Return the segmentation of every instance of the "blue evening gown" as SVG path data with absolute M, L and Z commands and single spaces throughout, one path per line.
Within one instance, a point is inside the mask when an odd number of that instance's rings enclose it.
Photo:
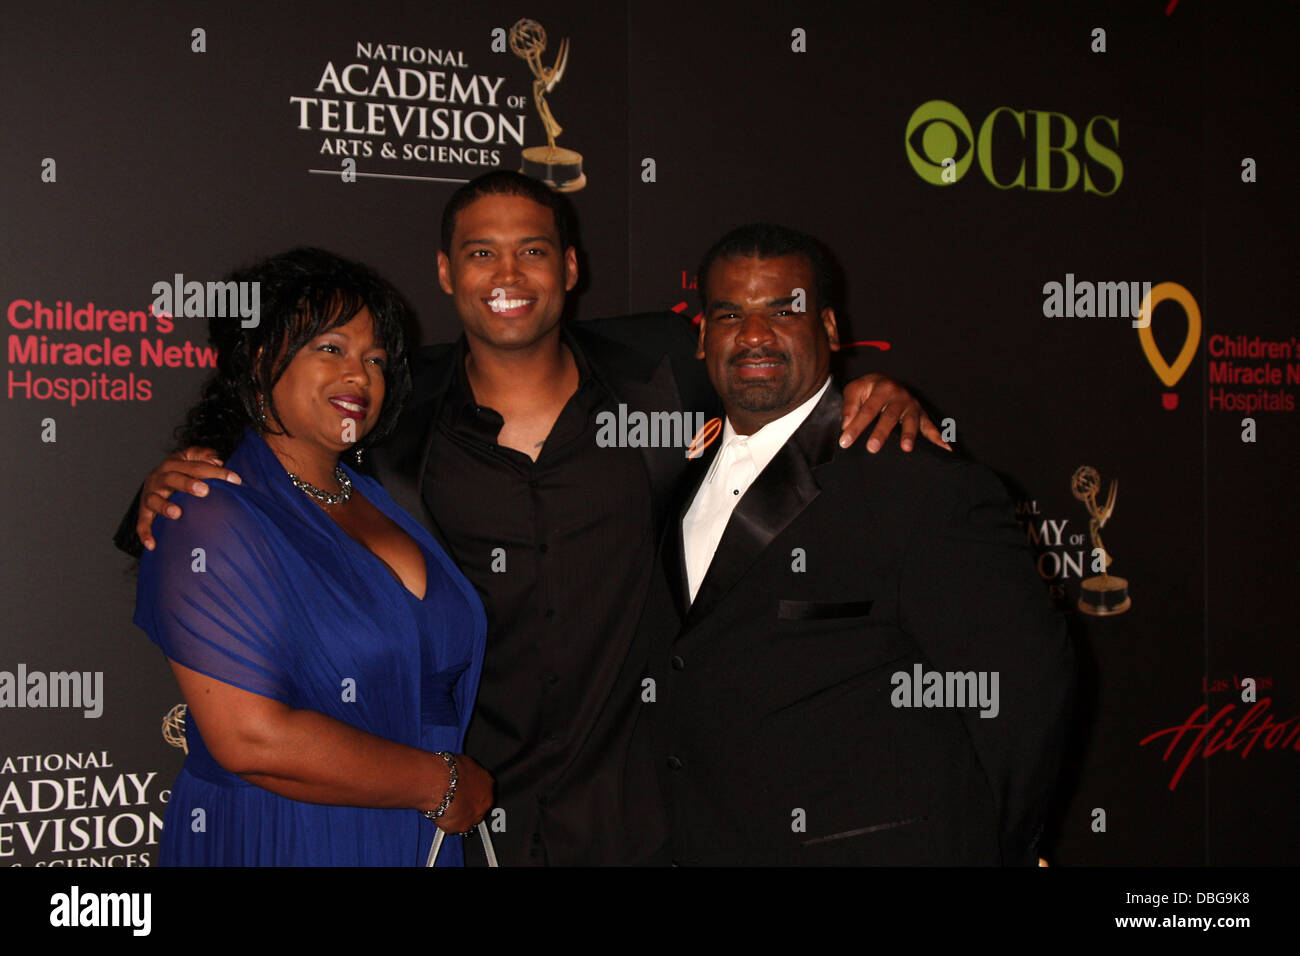
M 156 549 L 141 558 L 135 621 L 172 660 L 218 680 L 298 708 L 311 709 L 381 737 L 429 751 L 460 752 L 480 676 L 485 643 L 485 612 L 476 591 L 428 532 L 392 501 L 379 484 L 346 468 L 356 490 L 420 544 L 429 578 L 424 600 L 416 599 L 368 549 L 353 540 L 296 487 L 264 441 L 250 429 L 225 465 L 242 476 L 242 486 L 212 480 L 207 498 L 176 495 L 183 517 L 154 523 Z M 185 726 L 189 753 L 169 797 L 159 855 L 160 865 L 309 865 L 423 866 L 436 826 L 416 811 L 317 805 L 280 797 L 224 770 L 210 755 L 192 714 Z M 445 841 L 437 865 L 463 864 L 461 839 Z

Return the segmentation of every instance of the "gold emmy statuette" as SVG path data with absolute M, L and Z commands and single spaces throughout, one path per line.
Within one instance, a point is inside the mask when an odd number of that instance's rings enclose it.
M 569 45 L 568 38 L 561 41 L 555 64 L 549 70 L 543 65 L 542 57 L 547 45 L 546 31 L 536 21 L 524 18 L 514 24 L 509 33 L 509 44 L 513 53 L 527 62 L 534 76 L 533 91 L 536 108 L 547 133 L 548 145 L 525 148 L 522 152 L 522 173 L 539 179 L 558 192 L 573 192 L 585 187 L 587 179 L 582 169 L 582 155 L 575 151 L 557 146 L 555 141 L 563 129 L 553 117 L 545 98 L 560 82 L 567 64 Z
M 1091 466 L 1080 466 L 1074 473 L 1071 480 L 1071 489 L 1074 496 L 1085 504 L 1090 514 L 1090 535 L 1093 548 L 1101 554 L 1103 565 L 1103 574 L 1082 580 L 1082 588 L 1077 607 L 1085 613 L 1096 616 L 1118 615 L 1131 607 L 1127 580 L 1107 573 L 1112 560 L 1102 543 L 1100 532 L 1113 513 L 1117 491 L 1117 481 L 1111 483 L 1105 506 L 1099 508 L 1096 498 L 1101 482 L 1099 472 Z

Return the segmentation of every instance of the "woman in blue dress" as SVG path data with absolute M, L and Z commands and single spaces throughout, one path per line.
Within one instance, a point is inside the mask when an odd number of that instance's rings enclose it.
M 392 428 L 410 387 L 402 328 L 407 314 L 396 292 L 366 268 L 319 250 L 298 249 L 235 273 L 232 281 L 259 283 L 261 312 L 247 329 L 238 317 L 210 319 L 218 369 L 179 433 L 180 446 L 208 445 L 244 478 L 240 485 L 212 481 L 206 498 L 175 497 L 184 514 L 161 524 L 140 566 L 135 621 L 166 654 L 186 700 L 188 756 L 170 795 L 160 849 L 161 865 L 424 865 L 437 826 L 451 834 L 470 830 L 492 805 L 492 778 L 460 750 L 477 688 L 484 650 L 485 617 L 480 598 L 429 533 L 396 505 L 378 484 L 341 463 L 341 455 L 379 440 Z M 462 864 L 462 840 L 445 841 L 437 864 Z

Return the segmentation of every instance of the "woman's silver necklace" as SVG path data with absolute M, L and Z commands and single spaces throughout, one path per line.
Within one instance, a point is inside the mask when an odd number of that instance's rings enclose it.
M 288 477 L 297 488 L 316 500 L 327 505 L 340 505 L 349 501 L 352 490 L 352 482 L 343 470 L 340 465 L 336 465 L 334 476 L 339 486 L 339 491 L 335 493 L 327 492 L 308 483 L 292 473 L 288 473 Z

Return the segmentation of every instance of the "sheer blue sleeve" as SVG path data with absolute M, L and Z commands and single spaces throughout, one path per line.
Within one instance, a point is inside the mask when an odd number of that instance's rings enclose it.
M 292 669 L 285 638 L 304 623 L 288 606 L 290 592 L 283 565 L 286 555 L 272 522 L 264 521 L 243 490 L 214 480 L 208 497 L 201 499 L 182 494 L 172 498 L 184 510 L 180 520 L 157 519 L 153 529 L 157 548 L 144 553 L 141 561 L 134 621 L 170 660 L 223 682 L 278 701 L 288 702 Z

